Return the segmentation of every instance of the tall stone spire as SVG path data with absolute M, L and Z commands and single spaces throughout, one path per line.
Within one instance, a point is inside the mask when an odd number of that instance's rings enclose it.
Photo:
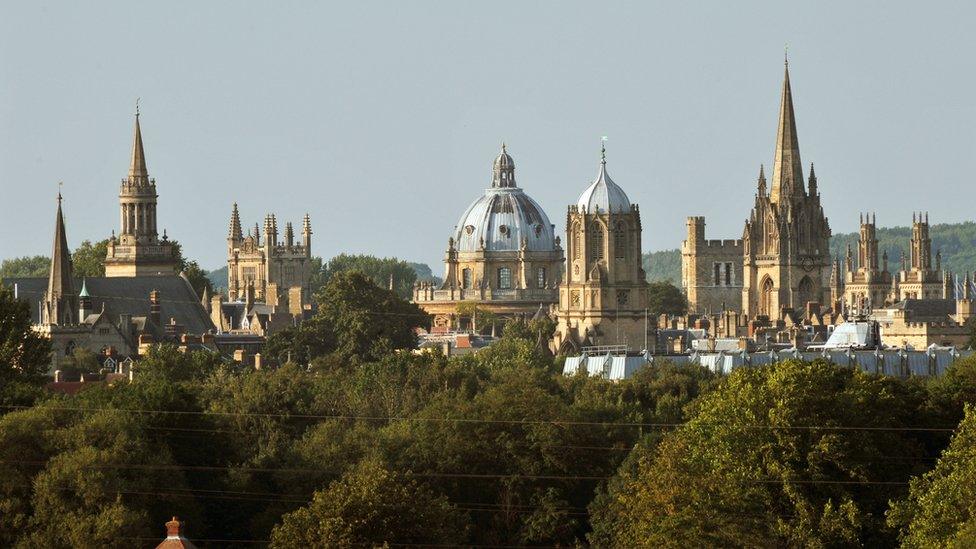
M 788 62 L 786 62 L 782 93 L 771 187 L 771 201 L 775 203 L 788 202 L 795 196 L 804 194 L 804 186 L 794 111 L 788 68 Z
M 128 176 L 130 181 L 148 183 L 148 171 L 146 162 L 139 118 L 138 102 L 137 104 L 134 133 L 129 172 Z
M 74 296 L 71 257 L 71 253 L 68 247 L 62 211 L 62 197 L 59 192 L 57 199 L 58 203 L 53 247 L 47 294 L 45 298 L 45 323 L 52 324 L 68 323 L 73 310 L 73 304 Z

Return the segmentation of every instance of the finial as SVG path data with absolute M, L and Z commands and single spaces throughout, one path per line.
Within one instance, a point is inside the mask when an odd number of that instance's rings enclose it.
M 139 117 L 140 113 L 139 105 L 140 101 L 140 99 L 141 98 L 137 97 L 136 102 L 136 109 L 135 116 L 138 117 Z
M 507 152 L 506 145 L 506 144 L 503 140 L 502 145 L 502 152 L 505 153 Z
M 62 197 L 61 190 L 63 186 L 63 181 L 59 181 L 58 184 L 58 193 L 57 198 L 59 206 L 60 205 L 62 201 Z
M 601 139 L 601 163 L 604 164 L 606 163 L 606 142 L 608 138 L 607 136 L 602 136 Z
M 788 42 L 784 44 L 784 64 L 787 68 L 788 66 L 788 52 L 789 46 Z

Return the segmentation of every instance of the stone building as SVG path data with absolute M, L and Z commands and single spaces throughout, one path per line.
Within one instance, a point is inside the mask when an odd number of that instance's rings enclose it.
M 296 240 L 292 222 L 286 222 L 283 238 L 280 238 L 277 220 L 274 214 L 267 215 L 264 220 L 264 238 L 255 222 L 253 230 L 245 237 L 243 233 L 238 208 L 235 202 L 232 210 L 227 244 L 228 254 L 228 297 L 230 301 L 262 303 L 270 307 L 282 307 L 293 315 L 302 315 L 304 310 L 311 307 L 310 284 L 312 266 L 311 243 L 312 232 L 309 214 L 303 218 L 301 240 Z
M 891 291 L 894 302 L 906 299 L 947 299 L 953 297 L 948 293 L 952 292 L 950 278 L 941 268 L 941 251 L 937 251 L 933 265 L 932 246 L 929 230 L 928 213 L 913 214 L 912 233 L 907 264 L 903 256 L 902 261 L 902 267 L 892 285 Z
M 567 266 L 559 294 L 556 331 L 553 344 L 562 354 L 589 346 L 624 346 L 635 351 L 643 348 L 647 340 L 647 282 L 641 259 L 641 219 L 638 205 L 632 204 L 624 191 L 608 176 L 604 147 L 597 177 L 582 193 L 575 204 L 569 207 L 567 215 Z
M 829 240 L 831 232 L 822 208 L 815 174 L 812 165 L 808 181 L 804 184 L 788 65 L 785 69 L 771 183 L 767 186 L 764 168 L 760 168 L 754 207 L 746 222 L 741 241 L 707 241 L 704 235 L 704 219 L 695 217 L 688 220 L 688 238 L 683 244 L 682 284 L 689 299 L 689 309 L 694 312 L 715 311 L 723 302 L 727 308 L 743 312 L 747 318 L 765 317 L 775 322 L 792 315 L 805 315 L 805 311 L 817 309 L 806 305 L 824 303 L 830 278 Z M 732 293 L 741 283 L 741 294 L 738 300 L 731 299 Z M 741 247 L 741 255 L 735 256 Z
M 715 313 L 726 310 L 740 311 L 742 298 L 742 275 L 743 255 L 742 240 L 705 240 L 705 217 L 694 216 L 687 219 L 687 237 L 682 243 L 682 282 L 689 304 L 690 312 L 701 314 Z
M 843 278 L 841 308 L 856 314 L 867 312 L 875 308 L 891 303 L 890 294 L 892 275 L 889 271 L 887 251 L 883 252 L 879 262 L 878 241 L 876 234 L 876 217 L 872 214 L 867 217 L 861 215 L 859 240 L 856 260 L 849 245 L 845 261 L 846 271 Z
M 49 337 L 52 344 L 51 371 L 55 371 L 78 348 L 85 348 L 104 358 L 111 358 L 116 362 L 144 354 L 152 344 L 170 343 L 185 349 L 206 348 L 215 350 L 213 334 L 214 327 L 187 279 L 181 275 L 89 277 L 80 280 L 74 277 L 63 217 L 61 199 L 59 194 L 50 271 L 48 278 L 7 278 L 2 282 L 13 290 L 16 298 L 26 301 L 30 306 L 35 330 Z
M 139 114 L 137 109 L 133 142 L 128 176 L 122 180 L 119 196 L 120 210 L 120 230 L 117 237 L 114 232 L 109 240 L 105 265 L 105 276 L 110 277 L 158 276 L 177 275 L 177 250 L 164 233 L 160 239 L 157 230 L 157 192 L 155 179 L 149 179 L 141 132 Z
M 444 261 L 445 273 L 443 282 L 438 286 L 422 282 L 414 288 L 413 300 L 433 317 L 434 331 L 446 331 L 477 328 L 477 321 L 468 311 L 480 309 L 504 318 L 519 316 L 531 317 L 541 306 L 548 307 L 556 303 L 564 258 L 560 240 L 554 233 L 554 227 L 541 207 L 516 184 L 514 161 L 504 146 L 494 162 L 490 187 L 464 211 L 449 239 Z

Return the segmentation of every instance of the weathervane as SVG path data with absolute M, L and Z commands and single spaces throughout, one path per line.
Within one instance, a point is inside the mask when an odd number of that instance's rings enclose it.
M 136 102 L 136 113 L 135 113 L 137 117 L 140 115 L 139 105 L 140 99 L 140 97 L 137 97 Z

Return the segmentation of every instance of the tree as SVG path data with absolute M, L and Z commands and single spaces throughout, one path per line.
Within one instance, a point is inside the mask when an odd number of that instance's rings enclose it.
M 200 267 L 197 262 L 192 260 L 185 262 L 182 271 L 186 276 L 194 290 L 196 294 L 202 298 L 205 289 L 208 295 L 213 295 L 214 291 L 213 285 L 211 281 L 208 277 L 208 272 Z
M 0 386 L 16 379 L 29 381 L 38 379 L 46 374 L 50 363 L 51 345 L 50 340 L 32 329 L 29 304 L 15 298 L 10 288 L 0 286 Z
M 599 528 L 617 546 L 649 547 L 656 545 L 707 546 L 891 546 L 895 533 L 881 520 L 890 500 L 904 495 L 902 483 L 925 468 L 927 432 L 900 429 L 906 426 L 923 427 L 932 423 L 925 410 L 926 396 L 923 384 L 870 375 L 821 361 L 812 362 L 788 361 L 771 366 L 735 370 L 720 386 L 691 405 L 691 417 L 682 427 L 664 436 L 654 452 L 640 460 L 635 475 L 615 487 Z
M 411 299 L 413 291 L 413 285 L 417 277 L 416 271 L 407 262 L 394 258 L 380 258 L 368 255 L 357 255 L 341 254 L 330 259 L 324 269 L 324 281 L 327 282 L 337 274 L 353 271 L 357 271 L 363 274 L 371 280 L 378 286 L 389 289 L 391 278 L 394 285 L 393 289 L 398 296 L 405 299 Z
M 405 475 L 386 468 L 382 463 L 367 459 L 323 491 L 318 491 L 309 505 L 284 516 L 281 524 L 274 529 L 271 538 L 271 546 L 276 548 L 313 547 L 382 546 L 386 544 L 419 544 L 456 545 L 464 541 L 467 527 L 465 517 L 442 496 L 436 494 Z
M 104 263 L 107 255 L 108 239 L 93 243 L 89 240 L 84 240 L 72 254 L 72 269 L 74 277 L 101 277 L 105 275 L 105 270 Z
M 37 255 L 3 260 L 0 266 L 0 280 L 11 278 L 24 278 L 47 277 L 50 269 L 50 258 L 45 256 Z
M 294 356 L 304 354 L 308 360 L 322 355 L 325 351 L 334 350 L 338 356 L 346 359 L 356 357 L 367 360 L 379 357 L 392 349 L 414 349 L 417 345 L 416 328 L 430 326 L 430 317 L 416 305 L 399 298 L 395 293 L 376 285 L 365 275 L 357 271 L 336 273 L 316 296 L 318 310 L 313 318 L 281 338 L 271 342 L 272 353 L 280 354 L 290 351 Z M 318 348 L 312 353 L 308 347 L 313 343 Z
M 682 315 L 686 313 L 688 307 L 687 300 L 681 290 L 671 283 L 667 281 L 650 282 L 647 291 L 649 312 L 654 315 L 666 314 L 673 315 Z
M 964 418 L 957 428 L 951 443 L 939 459 L 934 469 L 917 478 L 912 479 L 910 491 L 906 498 L 893 504 L 888 516 L 890 525 L 900 528 L 902 547 L 912 548 L 941 547 L 973 547 L 972 542 L 976 540 L 976 408 L 968 404 Z

